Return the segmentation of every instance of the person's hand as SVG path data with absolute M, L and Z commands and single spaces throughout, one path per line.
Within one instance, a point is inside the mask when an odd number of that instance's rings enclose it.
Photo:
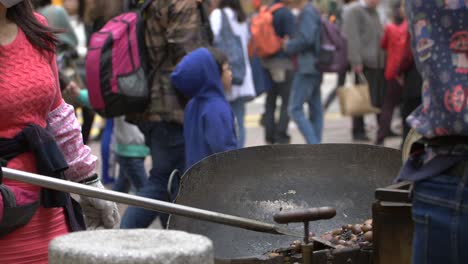
M 66 90 L 71 93 L 74 97 L 78 97 L 80 93 L 80 87 L 73 81 L 69 81 L 71 82 L 67 85 Z
M 287 48 L 290 38 L 289 36 L 285 36 L 282 41 L 284 43 L 282 44 L 283 50 L 285 50 L 286 52 Z
M 113 202 L 103 200 L 84 196 L 80 196 L 80 204 L 82 208 L 85 218 L 86 225 L 88 230 L 103 229 L 112 229 L 118 224 L 120 220 L 120 216 L 117 207 L 117 205 Z M 97 188 L 104 189 L 104 187 L 101 182 L 99 180 L 86 184 Z
M 363 73 L 363 65 L 359 64 L 360 65 L 354 65 L 352 68 L 353 72 L 359 74 Z

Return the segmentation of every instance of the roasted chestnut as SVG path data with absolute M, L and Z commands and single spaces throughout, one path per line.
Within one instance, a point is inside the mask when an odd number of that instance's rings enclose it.
M 342 229 L 336 229 L 331 232 L 331 233 L 333 236 L 340 235 L 342 233 Z
M 372 242 L 373 238 L 373 234 L 372 231 L 369 231 L 364 234 L 364 239 L 369 242 Z
M 352 225 L 351 231 L 352 229 L 353 234 L 360 234 L 362 231 L 362 225 L 358 224 L 357 224 L 353 226 Z
M 364 224 L 362 227 L 362 232 L 367 233 L 365 232 L 372 231 L 372 225 L 368 224 Z

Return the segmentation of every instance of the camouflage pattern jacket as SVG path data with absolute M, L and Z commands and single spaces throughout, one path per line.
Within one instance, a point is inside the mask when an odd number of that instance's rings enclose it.
M 183 116 L 186 99 L 181 96 L 172 86 L 170 80 L 170 74 L 180 60 L 191 51 L 197 48 L 208 45 L 208 39 L 203 35 L 202 25 L 202 21 L 196 0 L 154 0 L 145 13 L 146 16 L 145 21 L 146 25 L 145 40 L 147 47 L 150 65 L 154 69 L 152 74 L 148 80 L 151 88 L 151 100 L 145 112 L 127 116 L 127 120 L 134 123 L 149 121 L 163 121 L 183 123 Z

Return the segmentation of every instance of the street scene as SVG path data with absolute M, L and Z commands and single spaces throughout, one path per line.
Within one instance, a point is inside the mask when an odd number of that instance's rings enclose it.
M 350 119 L 341 114 L 338 100 L 335 99 L 328 110 L 325 114 L 325 122 L 323 143 L 349 143 L 372 144 L 372 141 L 354 141 L 351 134 L 352 125 Z M 261 117 L 264 111 L 265 103 L 265 96 L 262 96 L 246 104 L 246 121 L 245 125 L 247 130 L 246 147 L 251 147 L 265 145 L 264 134 L 264 128 L 261 123 Z M 334 74 L 326 74 L 321 87 L 322 93 L 322 101 L 326 100 L 328 95 L 332 92 L 336 83 L 338 77 Z M 291 122 L 288 127 L 291 134 L 291 144 L 304 144 L 305 142 L 296 126 Z M 387 147 L 399 149 L 402 141 L 401 137 L 388 138 L 384 145 Z M 394 131 L 401 131 L 401 119 L 396 111 L 393 125 Z M 376 122 L 369 117 L 367 129 L 370 135 L 374 134 L 376 129 Z M 99 142 L 91 142 L 90 145 L 95 155 L 100 155 L 100 146 Z M 99 132 L 99 125 L 102 125 L 102 120 L 97 120 L 98 124 L 93 132 L 93 136 L 97 136 Z
M 419 0 L 0 0 L 0 141 L 0 264 L 108 264 L 112 263 L 195 264 L 348 264 L 459 264 L 468 262 L 468 227 L 468 95 L 468 0 L 423 1 Z

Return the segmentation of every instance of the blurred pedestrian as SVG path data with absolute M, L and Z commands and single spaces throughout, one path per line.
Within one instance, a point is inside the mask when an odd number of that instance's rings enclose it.
M 371 103 L 376 107 L 382 108 L 387 85 L 384 75 L 385 57 L 385 53 L 380 46 L 383 33 L 383 28 L 377 10 L 380 0 L 360 0 L 349 5 L 343 18 L 343 29 L 348 41 L 348 55 L 352 71 L 359 75 L 364 75 L 369 87 L 371 99 Z M 352 127 L 364 130 L 363 119 L 353 120 L 360 123 Z M 379 114 L 376 117 L 377 124 L 379 121 Z M 362 135 L 364 131 L 355 131 Z
M 243 65 L 241 66 L 245 67 L 245 73 L 241 84 L 233 84 L 232 90 L 227 92 L 226 96 L 232 108 L 236 118 L 239 129 L 239 136 L 238 144 L 240 148 L 244 147 L 246 135 L 244 123 L 245 113 L 245 104 L 250 100 L 256 96 L 248 54 L 248 44 L 250 35 L 247 21 L 247 17 L 241 5 L 240 0 L 221 0 L 218 8 L 213 11 L 210 16 L 210 24 L 215 37 L 215 43 L 225 41 L 227 40 L 222 39 L 221 30 L 225 30 L 229 26 L 232 30 L 233 34 L 239 37 L 242 50 L 244 59 Z M 233 71 L 235 71 L 237 66 L 231 62 L 231 67 L 233 67 Z M 224 15 L 228 20 L 223 20 Z M 223 25 L 226 21 L 229 25 Z
M 271 81 L 271 90 L 268 91 L 265 104 L 265 115 L 264 119 L 265 131 L 265 141 L 270 144 L 285 144 L 290 143 L 290 136 L 288 133 L 289 120 L 288 108 L 294 71 L 291 57 L 284 52 L 284 50 L 280 50 L 279 52 L 269 57 L 262 58 L 262 64 L 267 69 L 268 77 Z M 293 36 L 295 30 L 294 26 L 296 23 L 295 18 L 291 11 L 283 2 L 287 3 L 290 0 L 276 0 L 274 4 L 269 7 L 272 8 L 279 7 L 273 14 L 273 25 L 276 33 L 281 39 Z M 281 98 L 280 111 L 279 119 L 277 122 L 275 116 L 278 96 Z
M 234 115 L 225 95 L 232 87 L 232 74 L 228 59 L 222 52 L 216 49 L 212 49 L 200 48 L 188 54 L 179 64 L 171 75 L 171 80 L 176 89 L 191 99 L 185 109 L 184 134 L 186 145 L 186 167 L 189 168 L 206 157 L 216 153 L 237 149 L 238 145 L 236 136 Z
M 365 129 L 365 124 L 363 116 L 356 116 L 351 118 L 352 120 L 352 139 L 355 141 L 368 141 L 370 140 Z M 338 89 L 344 87 L 348 73 L 351 69 L 350 65 L 348 69 L 349 70 L 338 73 L 338 78 L 337 83 L 333 91 L 326 98 L 324 103 L 324 107 L 325 111 L 330 107 L 331 103 L 335 100 Z M 347 16 L 349 8 L 355 0 L 345 0 L 344 3 L 339 12 L 340 15 L 338 17 L 337 22 L 342 32 L 345 34 L 343 25 L 344 17 Z M 358 75 L 354 73 L 354 84 L 358 84 L 361 82 Z
M 85 9 L 85 0 L 63 0 L 63 6 L 69 16 L 69 21 L 74 33 L 77 38 L 77 51 L 80 58 L 85 58 L 87 51 L 87 43 L 85 25 L 84 21 Z
M 123 11 L 123 1 L 107 0 L 85 0 L 85 10 L 84 19 L 86 26 L 86 30 L 88 43 L 92 34 L 98 31 L 111 19 L 115 16 L 119 14 Z
M 86 0 L 64 0 L 63 5 L 69 16 L 71 26 L 73 28 L 78 40 L 78 44 L 76 48 L 77 53 L 78 57 L 76 60 L 76 64 L 79 75 L 82 82 L 78 84 L 84 86 L 80 88 L 86 88 L 85 81 L 86 80 L 84 63 L 85 57 L 87 53 L 87 45 L 88 41 L 87 37 L 85 21 Z M 95 115 L 94 111 L 88 107 L 81 107 L 83 121 L 82 124 L 82 130 L 83 140 L 86 145 L 88 141 L 93 124 L 94 119 Z
M 185 146 L 183 132 L 184 108 L 188 101 L 171 85 L 170 74 L 181 59 L 190 52 L 200 47 L 209 45 L 209 40 L 203 32 L 204 28 L 203 21 L 200 14 L 200 7 L 198 1 L 186 0 L 172 0 L 166 1 L 154 0 L 145 12 L 146 31 L 144 36 L 147 48 L 149 63 L 155 66 L 154 73 L 148 78 L 151 89 L 151 100 L 145 112 L 127 116 L 127 120 L 138 125 L 145 136 L 146 143 L 150 149 L 153 166 L 147 184 L 136 195 L 166 201 L 170 200 L 176 197 L 168 197 L 167 188 L 170 175 L 176 169 L 182 172 L 185 170 Z M 156 212 L 134 207 L 128 207 L 122 219 L 121 228 L 146 228 L 159 216 L 161 222 L 164 227 L 167 221 L 167 214 L 161 214 Z M 176 178 L 172 185 L 174 195 L 178 189 L 178 182 Z
M 51 0 L 36 0 L 32 2 L 34 2 L 36 10 L 47 19 L 49 26 L 59 29 L 64 32 L 57 34 L 57 37 L 59 41 L 58 46 L 58 52 L 66 51 L 75 50 L 78 44 L 78 40 L 72 27 L 70 23 L 70 19 L 65 9 L 59 6 L 53 5 Z
M 410 41 L 407 37 L 408 30 L 408 26 L 404 16 L 403 10 L 399 2 L 393 5 L 393 21 L 386 26 L 383 37 L 381 41 L 381 47 L 387 51 L 387 57 L 385 71 L 385 77 L 388 83 L 388 85 L 379 121 L 379 128 L 375 145 L 383 145 L 385 137 L 391 132 L 391 126 L 394 109 L 400 103 L 404 84 L 404 78 L 399 72 L 399 68 L 403 61 L 405 55 L 406 41 Z
M 323 109 L 321 99 L 321 93 L 320 89 L 322 80 L 322 74 L 316 67 L 317 55 L 320 49 L 320 31 L 321 25 L 320 16 L 312 4 L 305 0 L 292 0 L 290 4 L 291 8 L 296 8 L 300 11 L 295 33 L 291 39 L 285 38 L 284 43 L 284 48 L 285 52 L 297 58 L 297 68 L 292 85 L 292 90 L 289 103 L 289 111 L 290 117 L 294 120 L 305 139 L 308 144 L 318 144 L 322 142 L 323 122 Z M 304 111 L 304 104 L 308 103 L 309 114 L 308 119 Z
M 149 154 L 149 149 L 145 144 L 145 139 L 138 127 L 125 121 L 125 116 L 114 118 L 114 126 L 113 133 L 115 140 L 115 147 L 113 150 L 116 156 L 116 160 L 119 167 L 119 171 L 118 176 L 114 183 L 113 190 L 121 192 L 128 193 L 133 186 L 136 192 L 140 191 L 147 182 L 148 176 L 145 166 L 145 159 Z
M 104 188 L 96 174 L 96 157 L 91 154 L 91 150 L 83 144 L 79 125 L 72 107 L 64 102 L 59 89 L 58 72 L 55 57 L 55 45 L 57 41 L 43 16 L 33 13 L 32 1 L 26 0 L 12 1 L 0 0 L 0 96 L 2 100 L 0 107 L 0 155 L 2 166 L 33 173 L 38 173 L 55 178 L 65 179 L 99 188 Z M 1 183 L 2 193 L 0 201 L 0 262 L 6 264 L 27 263 L 48 264 L 48 245 L 52 239 L 70 232 L 83 230 L 83 216 L 76 211 L 69 194 L 45 189 L 38 186 L 3 178 Z M 88 227 L 101 227 L 112 228 L 119 220 L 116 203 L 81 196 L 80 201 Z M 8 189 L 13 196 L 7 194 Z

